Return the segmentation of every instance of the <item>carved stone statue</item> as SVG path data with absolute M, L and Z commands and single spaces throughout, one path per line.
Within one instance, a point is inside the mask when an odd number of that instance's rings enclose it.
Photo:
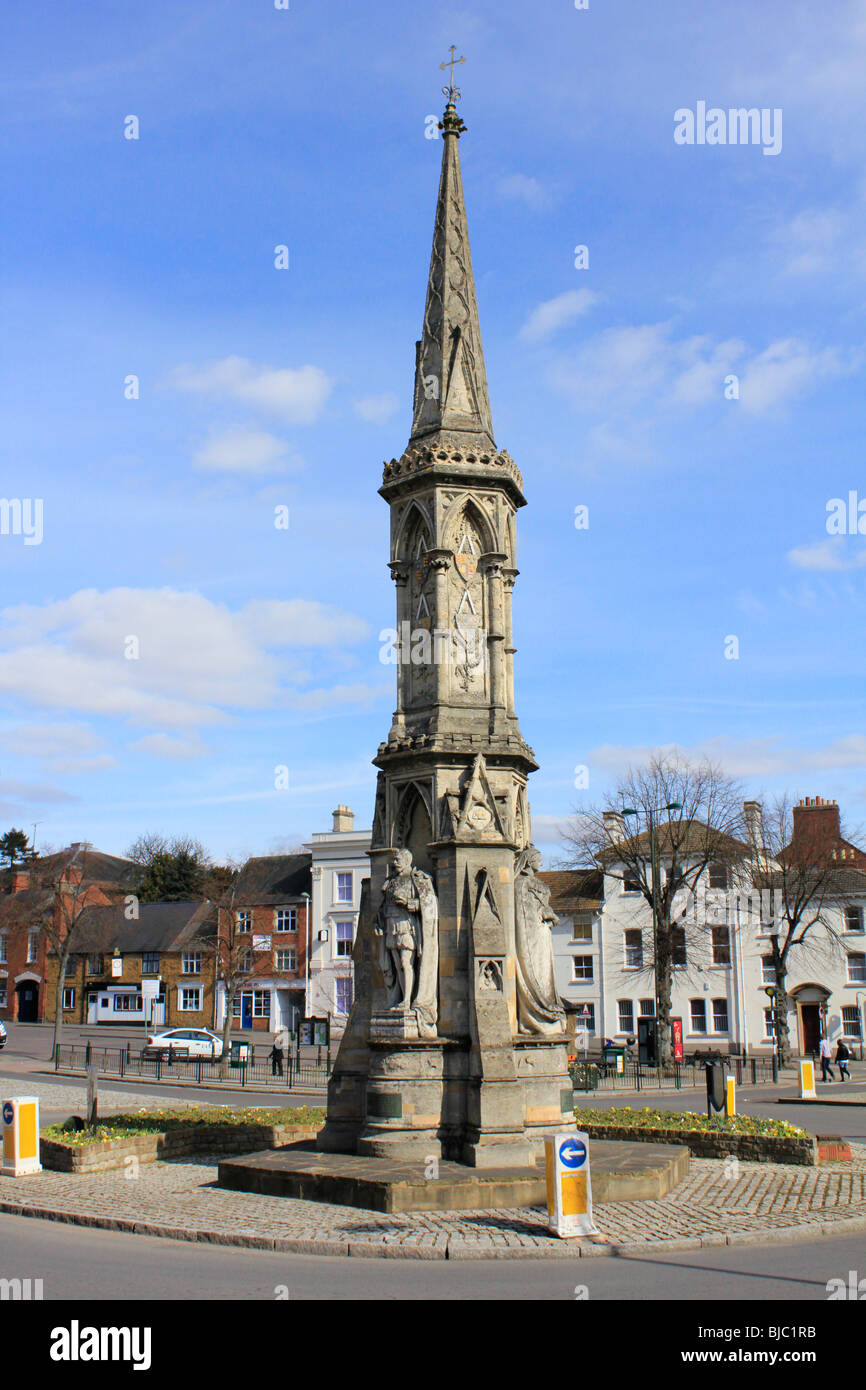
M 430 876 L 412 867 L 412 854 L 404 848 L 393 851 L 391 870 L 383 888 L 383 898 L 376 918 L 375 929 L 380 939 L 382 968 L 392 1013 L 415 1017 L 419 1037 L 435 1038 L 437 1034 L 438 1006 L 437 995 L 438 960 L 438 903 Z
M 550 889 L 536 876 L 543 862 L 542 855 L 532 844 L 517 855 L 515 867 L 515 909 L 518 1027 L 520 1032 L 559 1036 L 565 1031 L 565 1012 L 556 987 L 551 929 L 558 919 L 550 906 Z

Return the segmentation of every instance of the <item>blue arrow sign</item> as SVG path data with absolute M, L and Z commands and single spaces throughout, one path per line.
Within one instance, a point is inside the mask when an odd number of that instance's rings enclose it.
M 562 1164 L 569 1169 L 578 1169 L 586 1162 L 587 1154 L 586 1145 L 580 1140 L 570 1137 L 561 1144 L 559 1150 L 559 1157 Z
M 4 1124 L 10 1125 L 13 1123 L 14 1115 L 14 1108 L 11 1102 L 4 1102 L 2 1114 Z

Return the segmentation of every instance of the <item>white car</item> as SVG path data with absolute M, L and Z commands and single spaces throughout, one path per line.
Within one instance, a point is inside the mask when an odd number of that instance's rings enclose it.
M 145 1053 L 168 1055 L 170 1049 L 178 1054 L 199 1058 L 218 1059 L 222 1057 L 223 1047 L 221 1038 L 207 1029 L 191 1028 L 177 1028 L 146 1036 Z
M 4 1047 L 7 1040 L 7 1032 L 5 1026 L 1 1020 L 0 1023 L 0 1050 Z

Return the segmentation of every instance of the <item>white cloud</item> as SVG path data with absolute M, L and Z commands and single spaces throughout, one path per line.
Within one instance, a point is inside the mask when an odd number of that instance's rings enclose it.
M 207 755 L 210 750 L 197 738 L 177 738 L 164 733 L 154 733 L 138 740 L 130 745 L 131 749 L 151 754 L 160 758 L 184 761 L 198 758 Z
M 814 771 L 866 768 L 866 735 L 853 734 L 838 738 L 818 748 L 791 747 L 783 745 L 779 736 L 739 740 L 723 736 L 703 740 L 687 748 L 675 744 L 667 745 L 662 749 L 640 746 L 604 745 L 592 750 L 587 756 L 586 761 L 591 770 L 598 769 L 612 775 L 621 774 L 627 767 L 641 765 L 658 752 L 681 754 L 697 762 L 705 758 L 720 766 L 725 773 L 736 778 L 755 778 L 763 776 L 798 775 Z
M 521 201 L 534 210 L 539 211 L 549 208 L 554 201 L 551 193 L 535 178 L 519 173 L 502 178 L 499 182 L 498 191 L 505 197 Z
M 400 407 L 400 401 L 396 393 L 384 393 L 380 395 L 371 395 L 353 400 L 352 404 L 356 415 L 366 422 L 381 425 L 391 419 Z
M 293 697 L 291 703 L 294 708 L 302 710 L 316 710 L 337 707 L 355 707 L 368 708 L 377 703 L 387 696 L 393 696 L 393 683 L 390 681 L 376 686 L 359 683 L 309 691 Z
M 269 433 L 239 428 L 233 428 L 214 435 L 195 453 L 194 463 L 197 468 L 210 471 L 255 474 L 291 470 L 296 471 L 303 467 L 303 462 L 298 455 L 291 453 L 286 442 Z
M 548 338 L 561 327 L 587 312 L 599 297 L 593 292 L 587 289 L 569 291 L 542 303 L 532 310 L 519 332 L 521 339 L 530 342 L 540 342 Z
M 102 742 L 87 725 L 64 723 L 43 723 L 41 724 L 19 725 L 0 730 L 0 747 L 21 756 L 47 758 L 90 753 L 99 747 Z
M 117 589 L 108 591 L 82 590 L 66 599 L 39 605 L 20 605 L 0 612 L 0 690 L 35 707 L 83 712 L 166 728 L 210 724 L 225 717 L 223 711 L 261 709 L 273 704 L 284 691 L 288 648 L 343 648 L 364 638 L 368 625 L 350 613 L 305 600 L 256 601 L 235 612 L 196 593 L 171 590 Z M 137 659 L 127 659 L 131 638 L 137 643 Z
M 714 343 L 708 334 L 673 340 L 671 323 L 656 324 L 607 329 L 582 344 L 577 353 L 561 360 L 553 369 L 553 382 L 579 409 L 589 412 L 604 410 L 615 404 L 619 410 L 654 401 L 660 408 L 699 407 L 714 400 L 724 402 L 725 378 L 733 373 L 739 377 L 739 397 L 735 408 L 758 416 L 810 391 L 823 380 L 854 371 L 861 361 L 856 353 L 846 358 L 834 348 L 815 353 L 802 339 L 777 339 L 761 352 L 750 355 L 745 344 L 735 338 Z
M 847 558 L 845 540 L 841 537 L 828 537 L 820 541 L 790 550 L 787 556 L 790 563 L 798 568 L 815 571 L 846 571 L 860 568 L 866 565 L 866 550 L 862 550 L 852 558 Z
M 291 423 L 309 424 L 319 420 L 335 381 L 319 368 L 309 365 L 296 369 L 258 366 L 240 356 L 231 356 L 199 367 L 187 364 L 179 365 L 169 374 L 168 384 L 179 390 L 194 394 L 234 399 L 278 416 Z

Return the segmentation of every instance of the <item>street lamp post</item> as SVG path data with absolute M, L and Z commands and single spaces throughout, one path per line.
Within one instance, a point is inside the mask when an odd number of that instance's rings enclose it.
M 662 810 L 670 812 L 682 810 L 682 803 L 667 803 L 664 807 L 648 808 L 647 813 L 651 861 L 651 898 L 653 941 L 653 964 L 656 1028 L 658 1028 L 659 1010 L 658 967 L 658 925 L 657 902 L 659 887 L 655 834 L 656 818 Z M 638 817 L 638 810 L 634 808 L 623 808 L 622 813 L 623 817 L 630 816 Z
M 779 1021 L 775 1002 L 777 992 L 775 986 L 765 986 L 764 991 L 771 1003 L 773 1014 L 773 1077 L 774 1083 L 778 1083 L 779 1073 Z
M 310 924 L 311 906 L 310 893 L 302 892 L 300 896 L 305 902 L 305 926 L 304 943 L 305 965 L 305 989 L 304 1012 L 305 1018 L 310 1016 L 309 998 L 310 982 L 309 968 L 310 956 Z

